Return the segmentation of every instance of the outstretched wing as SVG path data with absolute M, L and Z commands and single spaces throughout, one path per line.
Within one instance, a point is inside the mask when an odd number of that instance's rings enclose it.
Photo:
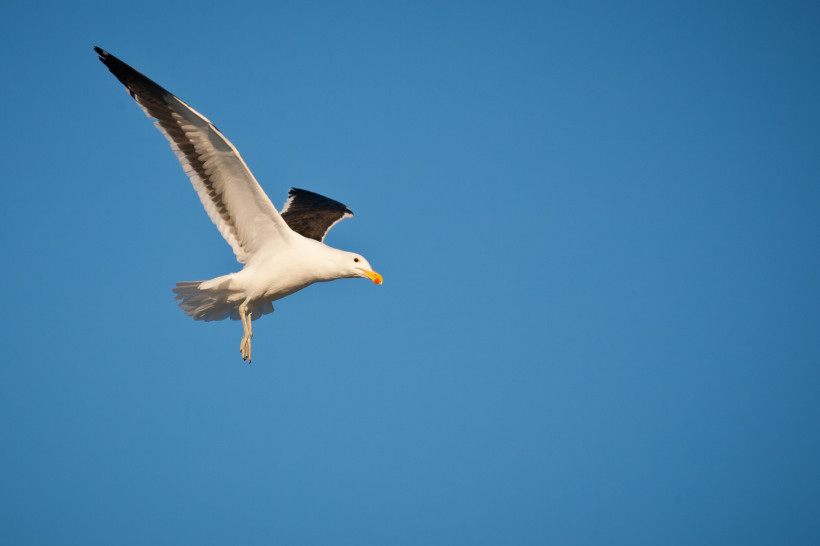
M 129 93 L 167 139 L 198 194 L 209 216 L 231 247 L 240 263 L 246 263 L 261 246 L 277 240 L 281 242 L 289 235 L 290 229 L 262 189 L 235 148 L 210 121 L 169 92 L 119 59 L 95 46 L 99 58 L 126 88 Z
M 289 197 L 282 209 L 282 216 L 292 230 L 306 237 L 322 242 L 328 231 L 337 223 L 346 218 L 353 218 L 353 213 L 343 204 L 313 192 L 292 188 L 289 192 Z

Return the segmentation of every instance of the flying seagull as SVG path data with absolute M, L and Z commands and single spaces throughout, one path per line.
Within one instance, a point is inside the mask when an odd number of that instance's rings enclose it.
M 309 191 L 292 188 L 282 210 L 278 212 L 253 175 L 232 143 L 207 119 L 181 100 L 142 74 L 101 48 L 95 47 L 100 60 L 125 87 L 127 91 L 169 141 L 209 216 L 244 267 L 241 271 L 205 281 L 179 282 L 173 290 L 181 309 L 195 320 L 213 321 L 229 318 L 242 321 L 244 332 L 240 347 L 243 360 L 251 361 L 252 321 L 275 310 L 271 303 L 318 282 L 361 277 L 382 285 L 382 278 L 361 255 L 332 248 L 323 243 L 328 231 L 342 219 L 353 217 L 353 213 L 343 204 Z

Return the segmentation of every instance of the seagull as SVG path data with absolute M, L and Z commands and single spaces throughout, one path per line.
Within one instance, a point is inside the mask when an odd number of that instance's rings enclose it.
M 341 220 L 354 217 L 350 209 L 341 203 L 310 191 L 292 188 L 281 211 L 277 210 L 263 190 L 232 143 L 205 117 L 159 85 L 106 51 L 94 47 L 99 59 L 124 86 L 131 96 L 169 141 L 172 149 L 190 180 L 210 218 L 244 266 L 241 271 L 204 281 L 177 282 L 173 291 L 181 309 L 195 320 L 217 321 L 229 318 L 242 321 L 244 331 L 240 347 L 242 359 L 251 362 L 252 322 L 274 311 L 272 303 L 318 282 L 327 282 L 344 278 L 366 278 L 380 285 L 384 280 L 361 255 L 336 249 L 323 243 L 328 231 Z

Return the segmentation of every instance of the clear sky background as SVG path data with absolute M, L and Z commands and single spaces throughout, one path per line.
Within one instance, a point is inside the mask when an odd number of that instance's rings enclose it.
M 817 2 L 690 2 L 430 3 L 148 2 L 5 2 L 0 19 L 2 214 L 0 273 L 5 308 L 0 326 L 0 544 L 314 544 L 805 545 L 820 543 L 820 7 Z M 165 140 L 91 51 L 95 44 L 122 58 L 206 115 L 234 142 L 277 207 L 294 185 L 343 201 L 357 216 L 334 227 L 326 243 L 365 255 L 386 283 L 348 280 L 315 286 L 277 303 L 275 313 L 256 322 L 252 366 L 239 358 L 240 323 L 196 323 L 177 309 L 171 289 L 176 281 L 212 278 L 241 268 L 206 215 Z

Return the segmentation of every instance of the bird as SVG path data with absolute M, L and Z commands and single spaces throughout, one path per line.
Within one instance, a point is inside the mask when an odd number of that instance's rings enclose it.
M 360 254 L 339 250 L 325 244 L 324 239 L 331 228 L 342 220 L 353 217 L 351 210 L 340 202 L 303 189 L 291 188 L 284 206 L 278 211 L 255 178 L 236 148 L 213 123 L 180 99 L 115 56 L 95 46 L 98 58 L 125 87 L 127 91 L 166 138 L 197 193 L 208 215 L 232 249 L 243 269 L 210 280 L 177 282 L 173 290 L 179 308 L 195 320 L 218 321 L 228 318 L 242 321 L 243 333 L 240 350 L 243 361 L 251 362 L 252 322 L 274 311 L 272 303 L 316 283 L 346 278 L 365 278 L 381 286 L 383 279 Z

